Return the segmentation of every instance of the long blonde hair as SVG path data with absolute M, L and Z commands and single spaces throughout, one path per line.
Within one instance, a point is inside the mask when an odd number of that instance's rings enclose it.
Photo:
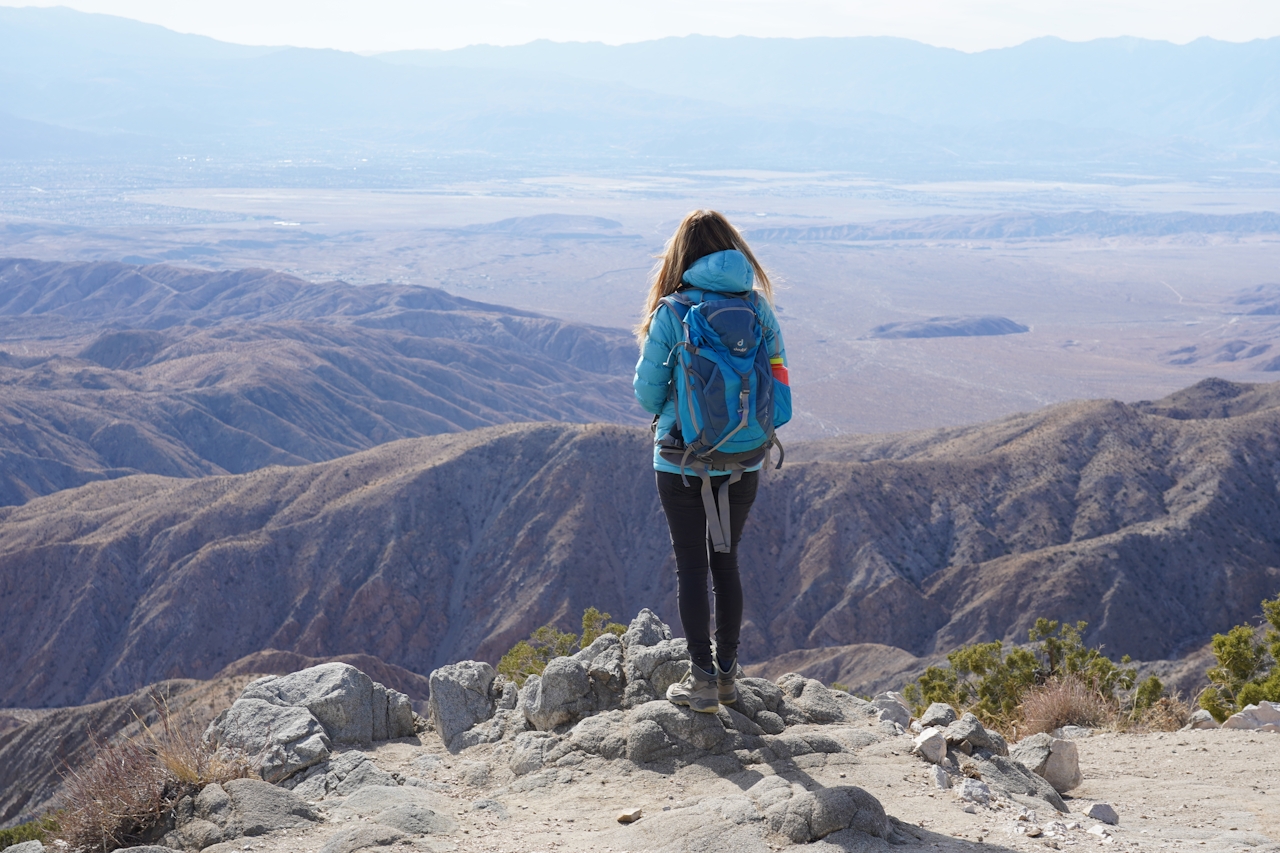
M 738 250 L 747 258 L 754 270 L 754 289 L 760 292 L 772 303 L 773 287 L 767 273 L 756 259 L 739 232 L 723 215 L 716 211 L 700 209 L 686 215 L 666 245 L 655 267 L 642 318 L 634 331 L 642 345 L 648 333 L 653 316 L 663 298 L 679 289 L 684 273 L 700 258 L 722 251 Z

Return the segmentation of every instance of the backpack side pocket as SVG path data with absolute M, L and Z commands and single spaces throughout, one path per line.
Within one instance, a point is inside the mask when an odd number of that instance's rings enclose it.
M 775 429 L 786 424 L 792 418 L 792 400 L 790 386 L 773 377 L 773 425 Z

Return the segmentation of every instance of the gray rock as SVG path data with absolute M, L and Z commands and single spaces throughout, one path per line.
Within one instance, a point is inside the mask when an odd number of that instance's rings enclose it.
M 510 710 L 499 707 L 492 718 L 478 723 L 469 730 L 456 736 L 453 741 L 453 746 L 458 750 L 463 750 L 479 744 L 492 743 L 513 739 L 519 733 L 529 729 L 528 721 L 523 711 L 514 709 Z
M 685 707 L 674 705 L 664 700 L 650 702 L 631 712 L 631 726 L 633 731 L 641 722 L 650 721 L 656 723 L 673 743 L 686 753 L 696 750 L 711 752 L 722 751 L 727 746 L 728 734 L 718 715 L 694 712 Z
M 464 661 L 439 668 L 431 673 L 428 712 L 431 721 L 445 745 L 453 751 L 453 739 L 478 723 L 492 717 L 495 711 L 495 703 L 489 689 L 497 674 L 488 663 L 473 661 Z
M 387 703 L 387 739 L 394 739 L 406 737 L 413 737 L 415 733 L 415 723 L 412 702 L 407 695 L 386 687 Z
M 1219 725 L 1210 712 L 1204 709 L 1200 709 L 1192 713 L 1187 725 L 1182 730 L 1213 729 L 1218 729 Z
M 225 837 L 257 836 L 289 828 L 306 826 L 320 820 L 320 816 L 303 800 L 292 792 L 256 779 L 235 779 L 221 785 L 231 802 L 230 816 L 224 827 Z
M 1052 736 L 1063 739 L 1081 739 L 1090 737 L 1093 733 L 1092 728 L 1070 725 L 1059 728 L 1053 731 Z
M 322 724 L 305 707 L 283 706 L 262 699 L 242 696 L 212 722 L 204 734 L 206 740 L 247 754 L 254 760 L 261 776 L 269 782 L 277 782 L 328 758 L 332 743 Z
M 749 693 L 755 696 L 765 709 L 776 714 L 780 712 L 783 706 L 786 695 L 778 685 L 765 679 L 750 677 L 737 680 L 740 693 Z
M 1068 809 L 1061 797 L 1048 782 L 1019 763 L 1004 756 L 992 754 L 988 758 L 978 759 L 976 763 L 983 780 L 996 787 L 1009 793 L 1037 797 L 1046 801 L 1060 812 L 1066 813 Z
M 251 683 L 242 694 L 242 698 L 263 700 L 277 705 L 304 707 L 319 721 L 332 741 L 368 745 L 373 741 L 373 682 L 367 675 L 348 663 L 331 662 L 281 676 L 270 676 Z
M 977 750 L 985 749 L 999 755 L 1006 755 L 1008 749 L 1002 737 L 987 732 L 977 717 L 970 713 L 965 713 L 960 719 L 948 725 L 943 734 L 949 744 L 956 745 L 967 742 L 972 749 Z
M 402 803 L 390 807 L 380 812 L 374 819 L 376 823 L 388 826 L 410 835 L 447 834 L 453 832 L 456 825 L 452 819 L 440 814 L 424 805 L 413 803 Z
M 607 759 L 617 759 L 625 756 L 627 752 L 627 723 L 623 712 L 615 710 L 586 718 L 576 725 L 569 734 L 569 742 L 575 749 Z
M 665 687 L 686 675 L 688 664 L 687 640 L 679 639 L 662 639 L 651 645 L 627 645 L 622 664 L 626 684 L 621 704 L 626 708 L 637 707 L 665 695 Z M 662 691 L 656 689 L 661 685 Z
M 911 716 L 910 710 L 898 694 L 894 693 L 884 693 L 877 695 L 870 704 L 878 711 L 879 720 L 888 721 L 905 728 L 909 725 Z
M 956 712 L 950 705 L 945 703 L 935 702 L 930 705 L 922 715 L 919 721 L 923 729 L 932 726 L 944 728 L 956 721 L 958 717 Z
M 1043 778 L 1060 794 L 1072 790 L 1080 785 L 1083 779 L 1079 766 L 1078 750 L 1072 741 L 1055 738 L 1048 734 L 1036 734 L 1021 741 L 1012 748 L 1010 757 Z
M 1083 812 L 1086 816 L 1109 825 L 1117 825 L 1119 822 L 1119 817 L 1114 808 L 1110 805 L 1106 803 L 1093 803 Z
M 587 665 L 568 656 L 551 659 L 538 679 L 528 678 L 518 707 L 522 710 L 531 725 L 541 731 L 549 731 L 561 725 L 578 720 L 595 710 L 595 698 Z
M 135 847 L 127 848 L 130 853 L 182 853 L 167 846 L 153 845 L 144 845 Z M 10 853 L 18 849 L 18 846 L 6 848 L 4 853 Z
M 350 756 L 359 756 L 361 760 L 355 763 L 346 770 L 341 766 L 334 772 L 330 781 L 329 791 L 340 796 L 347 796 L 367 786 L 393 787 L 398 784 L 393 776 L 380 768 L 365 756 L 355 753 L 346 753 Z
M 45 849 L 44 845 L 38 840 L 30 840 L 4 848 L 5 853 L 44 853 Z
M 626 744 L 626 758 L 633 763 L 642 764 L 671 757 L 677 752 L 678 748 L 658 723 L 652 720 L 642 720 L 631 724 L 628 730 Z
M 568 751 L 569 747 L 562 736 L 544 732 L 526 732 L 516 736 L 508 766 L 515 775 L 522 776 L 538 770 L 556 760 Z
M 765 710 L 758 713 L 754 720 L 760 727 L 763 731 L 769 734 L 781 734 L 785 729 L 785 723 L 781 716 L 773 712 Z
M 519 686 L 513 681 L 501 679 L 501 694 L 495 701 L 495 706 L 496 710 L 514 710 L 517 706 L 519 691 Z M 493 686 L 495 686 L 500 682 L 496 679 Z
M 497 818 L 498 820 L 505 821 L 511 819 L 508 811 L 502 803 L 496 800 L 488 798 L 483 798 L 473 802 L 469 811 L 477 812 Z
M 225 836 L 221 827 L 207 820 L 194 818 L 182 824 L 178 831 L 179 841 L 178 845 L 185 849 L 191 849 L 202 850 L 224 840 Z M 166 841 L 170 840 L 166 835 Z
M 658 618 L 656 614 L 648 608 L 643 608 L 631 622 L 626 632 L 622 635 L 621 644 L 629 650 L 635 647 L 652 646 L 664 640 L 670 640 L 672 636 L 670 628 Z
M 825 788 L 810 792 L 777 776 L 769 776 L 759 781 L 747 791 L 747 795 L 755 804 L 770 829 L 796 843 L 809 843 L 844 829 L 852 829 L 886 840 L 892 832 L 891 823 L 878 800 L 863 790 L 852 786 Z
M 845 715 L 837 698 L 838 691 L 832 691 L 817 680 L 805 678 L 792 684 L 792 690 L 787 691 L 791 696 L 791 703 L 815 723 L 827 723 L 845 720 Z
M 320 853 L 353 853 L 358 850 L 391 845 L 406 837 L 404 833 L 389 826 L 374 824 L 345 829 L 330 838 L 320 849 Z
M 951 777 L 943 767 L 936 765 L 931 769 L 931 776 L 936 787 L 941 790 L 948 790 L 951 786 Z
M 984 804 L 990 801 L 991 793 L 990 787 L 983 781 L 970 778 L 963 778 L 956 789 L 957 796 L 961 799 L 980 804 Z
M 230 818 L 232 807 L 232 801 L 221 785 L 215 783 L 205 786 L 195 797 L 193 805 L 194 817 L 214 823 L 219 826 L 225 826 Z

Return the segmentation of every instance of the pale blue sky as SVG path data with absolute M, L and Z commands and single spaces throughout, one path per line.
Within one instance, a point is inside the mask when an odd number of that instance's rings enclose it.
M 84 11 L 113 14 L 240 43 L 327 47 L 366 52 L 416 48 L 450 48 L 479 43 L 510 45 L 543 38 L 561 41 L 602 41 L 616 44 L 691 33 L 727 36 L 893 35 L 969 51 L 1012 45 L 1045 34 L 1076 41 L 1126 34 L 1183 43 L 1204 35 L 1236 42 L 1280 35 L 1280 0 L 891 0 L 643 0 L 637 3 L 611 0 L 267 0 L 0 0 L 6 6 L 67 6 Z

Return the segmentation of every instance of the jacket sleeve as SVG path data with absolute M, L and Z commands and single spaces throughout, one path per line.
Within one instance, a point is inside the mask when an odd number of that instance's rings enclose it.
M 770 357 L 781 357 L 785 366 L 786 362 L 785 347 L 779 322 L 775 313 L 768 300 L 761 296 L 758 301 L 758 313 L 765 331 L 766 340 Z
M 637 400 L 646 411 L 655 415 L 661 412 L 668 397 L 669 387 L 674 372 L 674 362 L 668 358 L 676 342 L 677 321 L 671 309 L 661 304 L 654 314 L 648 334 L 641 347 L 641 354 L 635 370 L 633 389 Z

